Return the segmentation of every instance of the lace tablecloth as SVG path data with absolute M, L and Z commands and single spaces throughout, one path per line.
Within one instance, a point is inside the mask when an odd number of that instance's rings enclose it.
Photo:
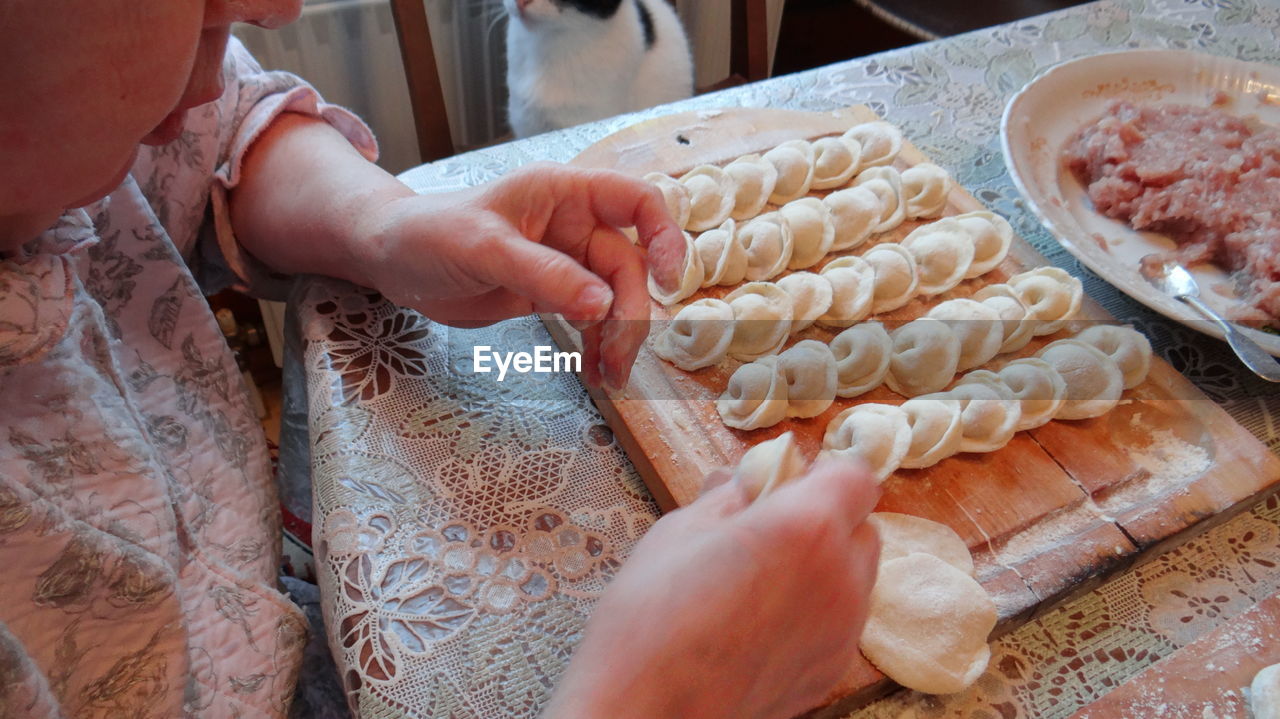
M 658 517 L 656 506 L 576 379 L 566 374 L 513 376 L 500 384 L 470 371 L 473 345 L 518 350 L 552 343 L 537 319 L 527 317 L 477 331 L 450 330 L 339 282 L 310 281 L 297 302 L 309 412 L 315 531 L 328 631 L 352 704 L 364 717 L 533 717 L 566 666 L 594 603 L 637 540 Z M 1085 5 L 1055 14 L 700 97 L 672 106 L 467 154 L 409 171 L 403 179 L 423 193 L 485 182 L 534 159 L 566 161 L 595 141 L 640 119 L 678 110 L 734 106 L 826 110 L 863 102 L 902 128 L 914 142 L 989 207 L 1011 218 L 1018 232 L 1051 260 L 1086 280 L 1087 291 L 1120 319 L 1140 324 L 1162 355 L 1274 450 L 1280 445 L 1280 397 L 1242 371 L 1223 345 L 1147 312 L 1078 265 L 1037 223 L 1010 182 L 999 148 L 999 118 L 1008 97 L 1042 69 L 1063 60 L 1119 48 L 1176 47 L 1280 65 L 1280 0 L 1134 0 Z M 989 670 L 970 691 L 950 697 L 926 697 L 904 692 L 865 708 L 854 716 L 1061 717 L 1071 712 L 1280 588 L 1280 503 L 1273 497 L 1202 536 L 997 640 Z

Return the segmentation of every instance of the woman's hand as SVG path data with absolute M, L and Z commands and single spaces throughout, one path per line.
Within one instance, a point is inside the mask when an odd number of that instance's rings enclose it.
M 582 642 L 544 715 L 549 719 L 589 717 L 788 718 L 818 705 L 852 664 L 866 614 L 868 598 L 875 576 L 880 544 L 874 530 L 863 522 L 879 498 L 876 485 L 862 467 L 833 461 L 819 464 L 806 476 L 749 505 L 737 482 L 720 485 L 689 506 L 662 518 L 641 541 L 596 608 Z
M 649 270 L 665 287 L 675 284 L 683 260 L 684 240 L 658 192 L 646 182 L 613 172 L 584 170 L 540 163 L 518 170 L 492 183 L 456 193 L 395 197 L 375 207 L 356 227 L 376 251 L 369 283 L 394 302 L 420 311 L 437 321 L 469 328 L 535 312 L 560 312 L 583 334 L 583 371 L 589 383 L 624 386 L 641 343 L 647 335 L 650 303 L 646 283 Z M 636 226 L 639 246 L 633 245 L 617 228 Z

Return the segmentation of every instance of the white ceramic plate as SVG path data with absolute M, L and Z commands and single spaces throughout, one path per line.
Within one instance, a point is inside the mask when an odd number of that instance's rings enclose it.
M 1172 241 L 1158 234 L 1138 232 L 1095 211 L 1087 195 L 1061 159 L 1064 145 L 1080 128 L 1101 116 L 1110 102 L 1121 98 L 1144 103 L 1174 103 L 1207 106 L 1220 92 L 1229 102 L 1224 108 L 1240 117 L 1255 116 L 1263 122 L 1280 128 L 1280 68 L 1186 51 L 1168 50 L 1134 50 L 1092 56 L 1059 64 L 1039 75 L 1011 99 L 1002 118 L 1002 146 L 1013 181 L 1057 240 L 1086 266 L 1130 296 L 1154 310 L 1199 331 L 1221 337 L 1221 331 L 1180 302 L 1158 292 L 1137 273 L 1141 256 L 1174 247 Z M 1236 301 L 1225 272 L 1207 265 L 1192 268 L 1206 301 L 1222 310 Z M 1280 356 L 1280 336 L 1248 330 L 1271 354 Z

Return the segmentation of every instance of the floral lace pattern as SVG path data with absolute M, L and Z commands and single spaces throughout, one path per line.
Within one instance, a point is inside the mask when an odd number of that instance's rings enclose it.
M 365 716 L 535 717 L 566 665 L 595 600 L 637 540 L 659 515 L 638 477 L 577 381 L 562 375 L 510 377 L 500 384 L 460 370 L 476 343 L 514 351 L 552 342 L 536 319 L 526 318 L 471 332 L 430 324 L 341 282 L 315 281 L 297 302 L 306 349 L 317 530 L 330 636 L 353 708 Z M 1160 353 L 1269 446 L 1280 447 L 1280 398 L 1240 370 L 1226 347 L 1152 314 L 1077 264 L 1026 211 L 1003 166 L 999 145 L 999 115 L 1009 96 L 1043 69 L 1062 60 L 1124 47 L 1177 47 L 1279 64 L 1280 5 L 1273 0 L 1126 0 L 1091 4 L 958 37 L 814 70 L 443 160 L 408 172 L 402 178 L 419 191 L 443 191 L 487 181 L 533 160 L 568 160 L 596 140 L 639 120 L 679 110 L 737 106 L 827 110 L 863 102 L 892 121 L 984 203 L 1011 218 L 1018 232 L 1051 260 L 1085 279 L 1087 292 L 1120 320 L 1141 324 Z M 971 690 L 948 698 L 900 692 L 850 716 L 1064 717 L 1280 588 L 1280 503 L 1274 496 L 1207 533 L 994 641 L 991 667 Z

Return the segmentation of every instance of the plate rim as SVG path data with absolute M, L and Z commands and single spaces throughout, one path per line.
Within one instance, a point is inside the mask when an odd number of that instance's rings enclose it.
M 1126 296 L 1153 311 L 1190 329 L 1225 342 L 1225 334 L 1218 325 L 1194 312 L 1183 303 L 1172 298 L 1170 304 L 1153 301 L 1142 294 L 1134 292 L 1112 279 L 1113 271 L 1081 248 L 1071 232 L 1066 231 L 1042 208 L 1037 196 L 1030 191 L 1011 146 L 1011 119 L 1014 112 L 1030 91 L 1058 72 L 1076 69 L 1080 65 L 1106 62 L 1120 56 L 1132 57 L 1136 55 L 1152 56 L 1169 55 L 1180 57 L 1178 66 L 1191 62 L 1209 62 L 1237 66 L 1243 71 L 1249 68 L 1280 76 L 1280 66 L 1190 50 L 1166 48 L 1137 48 L 1097 53 L 1069 59 L 1044 68 L 1010 97 L 1003 110 L 1000 123 L 1001 149 L 1010 178 L 1029 209 L 1057 243 L 1104 281 Z M 1280 357 L 1280 337 L 1240 326 L 1271 355 Z

